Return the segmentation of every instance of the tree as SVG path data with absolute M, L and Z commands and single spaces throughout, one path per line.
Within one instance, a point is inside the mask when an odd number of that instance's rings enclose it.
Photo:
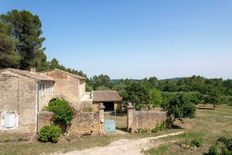
M 223 86 L 225 89 L 224 90 L 224 94 L 227 95 L 231 95 L 232 97 L 232 80 L 228 80 L 230 79 L 223 81 Z
M 127 94 L 124 99 L 125 100 L 128 102 L 128 101 L 134 104 L 135 108 L 138 110 L 143 109 L 141 108 L 145 108 L 146 105 L 149 104 L 150 98 L 149 94 L 149 90 L 140 83 L 136 82 L 132 82 L 132 83 L 128 85 L 125 89 L 125 90 Z
M 49 69 L 61 68 L 60 67 L 60 65 L 57 59 L 55 58 L 54 58 L 50 61 L 49 65 Z
M 167 126 L 170 127 L 171 127 L 176 119 L 182 120 L 184 118 L 191 118 L 195 116 L 195 112 L 196 110 L 194 104 L 194 103 L 190 98 L 189 100 L 189 95 L 181 94 L 174 94 L 172 98 L 162 105 L 163 109 L 168 112 L 167 113 L 169 117 L 167 121 Z
M 208 93 L 205 98 L 205 103 L 208 103 L 213 105 L 214 109 L 215 109 L 217 104 L 219 104 L 220 100 L 220 96 L 221 96 L 219 91 L 215 89 L 212 88 Z
M 90 78 L 90 82 L 92 85 L 94 90 L 98 89 L 97 88 L 97 87 L 102 86 L 110 88 L 112 88 L 112 83 L 110 77 L 108 75 L 104 75 L 102 74 L 98 76 L 94 76 L 91 80 Z
M 10 27 L 9 27 L 5 24 L 1 22 L 0 23 L 0 68 L 17 67 L 19 64 L 21 58 L 19 54 L 15 50 L 15 48 L 17 41 L 10 36 Z
M 100 91 L 106 90 L 110 90 L 110 88 L 105 86 L 99 86 L 95 89 L 98 90 L 102 90 Z
M 10 36 L 13 38 L 18 40 L 18 44 L 16 46 L 16 52 L 18 52 L 21 56 L 20 64 L 18 67 L 21 69 L 27 69 L 32 66 L 37 68 L 38 70 L 43 69 L 44 66 L 46 61 L 46 56 L 43 52 L 45 48 L 42 47 L 42 44 L 45 39 L 46 38 L 41 37 L 42 33 L 41 27 L 42 25 L 40 20 L 38 16 L 37 15 L 33 15 L 31 12 L 27 11 L 21 11 L 13 10 L 5 14 L 4 14 L 0 16 L 0 20 L 11 28 L 11 32 Z
M 148 81 L 153 87 L 157 88 L 159 86 L 158 79 L 155 77 L 150 77 L 148 80 Z
M 159 90 L 158 90 L 154 88 L 150 90 L 149 93 L 150 97 L 150 101 L 146 108 L 148 109 L 146 110 L 150 110 L 155 107 L 161 106 L 161 105 L 163 101 L 162 96 Z

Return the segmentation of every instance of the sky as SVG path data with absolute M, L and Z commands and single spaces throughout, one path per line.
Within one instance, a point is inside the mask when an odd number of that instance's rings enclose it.
M 46 48 L 45 52 L 49 61 L 54 57 L 58 59 L 60 63 L 67 67 L 81 70 L 90 77 L 101 74 L 107 74 L 113 79 L 126 78 L 139 79 L 147 77 L 155 76 L 161 79 L 199 75 L 209 78 L 232 78 L 232 0 L 41 0 L 37 1 L 29 0 L 0 0 L 0 15 L 13 9 L 22 10 L 28 10 L 39 16 L 42 22 L 43 35 L 46 39 L 42 45 Z

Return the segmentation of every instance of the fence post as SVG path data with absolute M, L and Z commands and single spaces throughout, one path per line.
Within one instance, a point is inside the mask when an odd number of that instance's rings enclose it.
M 133 132 L 133 125 L 132 127 L 133 123 L 133 119 L 134 105 L 133 107 L 132 103 L 129 102 L 127 108 L 127 128 L 128 132 Z
M 104 111 L 105 107 L 102 102 L 101 104 L 100 102 L 99 107 L 99 134 L 102 135 L 105 133 L 104 128 Z

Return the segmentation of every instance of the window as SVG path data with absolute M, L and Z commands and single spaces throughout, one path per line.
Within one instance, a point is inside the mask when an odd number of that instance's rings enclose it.
M 3 112 L 2 119 L 1 123 L 2 127 L 2 128 L 7 129 L 13 129 L 18 127 L 18 115 L 14 112 L 5 112 L 4 114 Z

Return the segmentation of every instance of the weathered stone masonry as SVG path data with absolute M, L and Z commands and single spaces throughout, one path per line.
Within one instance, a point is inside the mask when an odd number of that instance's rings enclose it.
M 160 124 L 165 122 L 167 118 L 166 113 L 167 112 L 157 111 L 136 111 L 132 105 L 130 103 L 128 107 L 128 114 L 127 112 L 128 119 L 128 123 L 127 121 L 128 127 L 128 131 L 133 132 L 134 132 L 138 129 L 145 129 L 150 130 L 156 127 Z
M 72 136 L 91 135 L 100 135 L 104 134 L 104 106 L 101 105 L 98 112 L 76 112 L 73 119 L 70 127 L 68 133 Z M 54 114 L 52 112 L 42 111 L 39 115 L 39 128 L 40 130 L 43 126 L 53 124 L 53 118 Z

